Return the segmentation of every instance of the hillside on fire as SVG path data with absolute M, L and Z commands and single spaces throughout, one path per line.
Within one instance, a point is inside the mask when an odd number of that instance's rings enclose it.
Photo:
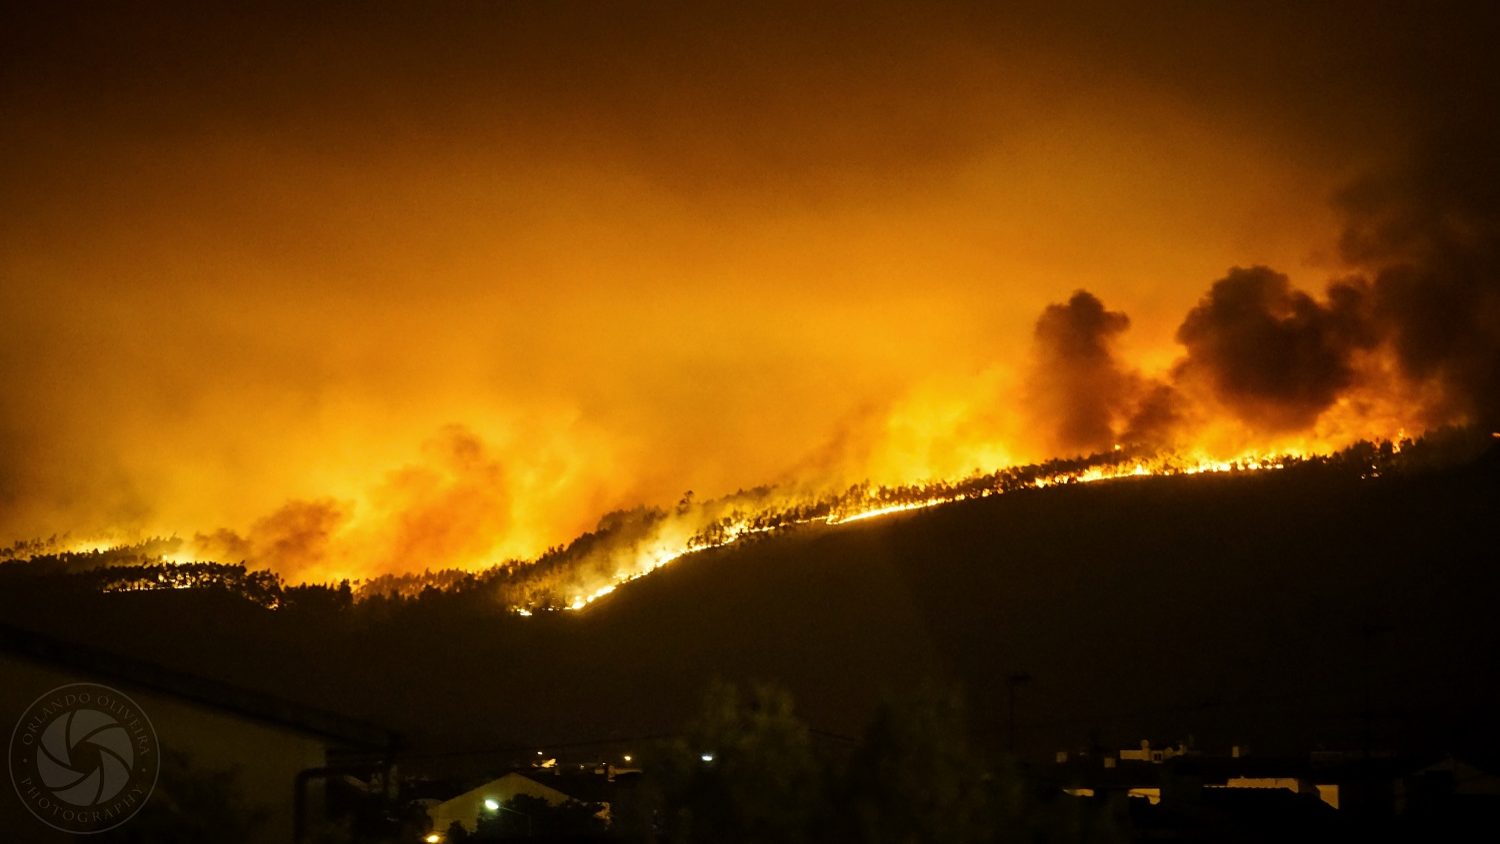
M 928 679 L 956 683 L 967 693 L 975 737 L 997 750 L 1007 745 L 1013 694 L 1015 743 L 1024 758 L 1089 745 L 1124 746 L 1142 737 L 1276 748 L 1377 746 L 1418 751 L 1500 749 L 1500 669 L 1486 656 L 1500 650 L 1500 630 L 1491 624 L 1500 578 L 1495 562 L 1500 466 L 1487 432 L 1462 462 L 1436 465 L 1346 461 L 1314 461 L 1272 472 L 1224 472 L 1034 487 L 847 523 L 807 522 L 702 551 L 623 586 L 580 611 L 517 615 L 489 590 L 434 583 L 411 596 L 363 597 L 348 586 L 287 586 L 268 573 L 230 566 L 191 569 L 216 586 L 99 592 L 99 571 L 44 557 L 0 565 L 0 614 L 9 624 L 142 655 L 165 665 L 394 727 L 419 747 L 550 745 L 667 735 L 690 713 L 708 678 L 774 682 L 790 690 L 811 726 L 835 735 L 855 732 L 885 695 Z

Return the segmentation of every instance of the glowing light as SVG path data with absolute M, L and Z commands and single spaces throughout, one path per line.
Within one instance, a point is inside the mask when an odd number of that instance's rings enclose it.
M 703 763 L 712 763 L 715 758 L 714 754 L 710 753 L 704 753 L 699 757 Z
M 1146 454 L 1122 447 L 1090 457 L 1003 468 L 962 477 L 887 486 L 864 482 L 840 491 L 762 489 L 710 501 L 687 501 L 671 512 L 658 511 L 633 525 L 629 540 L 615 543 L 611 537 L 579 555 L 515 564 L 503 571 L 495 596 L 508 613 L 527 618 L 543 612 L 581 611 L 628 584 L 684 557 L 788 530 L 839 526 L 971 500 L 1023 491 L 1118 480 L 1217 473 L 1248 473 L 1280 470 L 1326 450 L 1323 441 L 1295 441 L 1274 450 L 1246 450 L 1226 456 L 1205 450 Z M 191 541 L 173 539 L 132 546 L 94 542 L 72 544 L 68 547 L 118 555 L 127 562 L 116 579 L 104 581 L 99 588 L 105 592 L 131 592 L 223 586 L 244 591 L 250 599 L 274 610 L 282 603 L 280 588 L 260 586 L 246 571 L 196 565 Z M 373 582 L 350 579 L 355 601 L 384 593 L 416 598 L 426 588 L 446 588 L 464 573 L 446 569 L 447 579 L 411 575 L 387 592 Z M 1360 476 L 1378 479 L 1386 467 L 1381 461 L 1410 444 L 1403 439 L 1370 445 Z
M 423 840 L 428 844 L 439 844 L 442 840 L 441 834 L 433 833 L 429 833 Z
M 615 575 L 570 591 L 565 603 L 513 606 L 518 615 L 531 616 L 536 609 L 580 611 L 626 584 L 658 570 L 687 555 L 735 544 L 754 536 L 814 524 L 843 525 L 967 500 L 1009 493 L 1023 488 L 1042 489 L 1058 486 L 1154 476 L 1194 475 L 1212 473 L 1276 471 L 1307 456 L 1303 449 L 1285 449 L 1271 454 L 1248 450 L 1228 459 L 1209 455 L 1172 453 L 1132 457 L 1122 448 L 1111 451 L 1111 456 L 1023 467 L 957 481 L 936 481 L 888 489 L 865 484 L 833 497 L 770 496 L 748 514 L 737 510 L 716 522 L 700 514 L 698 522 L 712 522 L 707 528 L 668 523 L 648 542 L 622 552 L 620 557 L 601 569 L 613 568 Z M 1053 466 L 1061 467 L 1051 471 L 1033 471 Z
M 489 811 L 494 812 L 499 810 L 500 806 L 499 802 L 492 798 L 486 798 L 484 801 L 484 807 Z
M 923 501 L 899 504 L 882 507 L 837 517 L 832 516 L 827 519 L 827 524 L 844 524 L 901 512 L 923 509 L 954 500 L 950 498 L 934 498 Z

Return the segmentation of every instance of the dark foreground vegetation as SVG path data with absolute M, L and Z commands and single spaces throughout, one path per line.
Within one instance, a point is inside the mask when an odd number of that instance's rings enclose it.
M 972 717 L 957 689 L 925 684 L 880 702 L 860 734 L 848 737 L 812 728 L 796 711 L 789 693 L 774 685 L 713 682 L 692 717 L 674 733 L 640 746 L 632 766 L 619 771 L 605 762 L 574 766 L 557 760 L 506 763 L 490 752 L 477 753 L 478 775 L 456 775 L 442 763 L 416 753 L 409 773 L 368 789 L 355 779 L 332 782 L 302 840 L 319 844 L 474 844 L 508 840 L 650 844 L 1004 844 L 1112 844 L 1116 842 L 1270 842 L 1350 840 L 1384 842 L 1482 841 L 1500 831 L 1496 772 L 1419 758 L 1359 754 L 1332 764 L 1269 758 L 1214 758 L 1193 749 L 1164 762 L 1128 760 L 1113 752 L 1081 764 L 1022 762 L 1009 753 L 985 753 L 969 731 Z M 253 841 L 262 818 L 231 772 L 196 770 L 186 758 L 171 758 L 152 802 L 133 822 L 97 839 L 112 844 Z M 442 825 L 425 797 L 517 774 L 540 786 L 586 796 L 554 800 L 523 793 L 482 805 Z M 1235 784 L 1235 775 L 1281 771 L 1277 783 Z M 1451 778 L 1456 773 L 1486 781 L 1481 789 Z

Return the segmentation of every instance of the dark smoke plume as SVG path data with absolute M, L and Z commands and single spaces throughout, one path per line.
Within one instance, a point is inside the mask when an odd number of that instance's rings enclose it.
M 1500 120 L 1464 120 L 1461 131 L 1434 130 L 1406 156 L 1354 182 L 1334 198 L 1346 221 L 1338 246 L 1342 259 L 1358 274 L 1329 284 L 1323 300 L 1293 288 L 1286 276 L 1264 266 L 1230 269 L 1187 315 L 1176 333 L 1185 353 L 1164 383 L 1149 383 L 1112 359 L 1108 344 L 1129 324 L 1123 314 L 1106 312 L 1092 295 L 1079 291 L 1068 304 L 1048 307 L 1035 329 L 1040 365 L 1032 397 L 1037 420 L 1056 431 L 1057 446 L 1100 449 L 1114 438 L 1133 444 L 1166 445 L 1208 401 L 1253 429 L 1274 434 L 1308 430 L 1328 408 L 1356 389 L 1410 398 L 1410 419 L 1428 427 L 1469 423 L 1500 430 L 1500 156 Z M 1361 368 L 1362 352 L 1394 362 L 1394 369 Z
M 1049 305 L 1037 321 L 1034 334 L 1036 353 L 1035 367 L 1028 381 L 1028 406 L 1034 417 L 1053 433 L 1053 447 L 1061 452 L 1106 450 L 1112 445 L 1116 420 L 1124 410 L 1133 392 L 1133 379 L 1116 365 L 1111 348 L 1114 338 L 1128 329 L 1129 319 L 1125 314 L 1106 310 L 1101 301 L 1091 293 L 1079 289 L 1065 305 Z
M 1358 288 L 1344 283 L 1331 287 L 1327 304 L 1291 287 L 1288 277 L 1263 266 L 1231 269 L 1188 314 L 1177 333 L 1177 340 L 1186 348 L 1187 356 L 1177 367 L 1177 379 L 1201 379 L 1216 398 L 1243 421 L 1259 429 L 1276 433 L 1308 428 L 1353 382 L 1355 374 L 1351 361 L 1354 351 L 1373 342 L 1359 314 L 1363 296 Z
M 1119 438 L 1121 442 L 1133 445 L 1159 446 L 1169 443 L 1184 421 L 1181 407 L 1183 399 L 1177 389 L 1169 383 L 1153 382 L 1146 387 L 1130 418 L 1129 423 Z
M 310 501 L 300 500 L 288 501 L 275 511 L 256 521 L 246 536 L 227 529 L 194 536 L 194 545 L 202 556 L 220 560 L 248 562 L 252 567 L 271 567 L 295 577 L 320 565 L 326 558 L 334 535 L 348 518 L 347 508 L 332 499 Z
M 1407 378 L 1440 388 L 1439 405 L 1431 409 L 1432 423 L 1463 421 L 1500 427 L 1500 161 L 1493 152 L 1500 147 L 1500 129 L 1471 127 L 1449 139 L 1428 144 L 1423 152 L 1398 168 L 1361 180 L 1337 197 L 1349 220 L 1340 244 L 1345 259 L 1371 274 L 1372 309 L 1378 328 L 1391 345 Z

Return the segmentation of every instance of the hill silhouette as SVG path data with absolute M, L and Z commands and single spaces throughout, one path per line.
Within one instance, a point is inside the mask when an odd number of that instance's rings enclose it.
M 1267 752 L 1316 748 L 1493 751 L 1499 747 L 1500 628 L 1492 623 L 1500 579 L 1495 560 L 1500 474 L 1493 451 L 1465 465 L 1363 478 L 1344 467 L 1311 464 L 1280 472 L 1135 479 L 1018 492 L 843 525 L 803 527 L 694 555 L 617 591 L 583 612 L 515 617 L 493 598 L 434 592 L 418 600 L 352 610 L 335 599 L 274 610 L 219 589 L 85 595 L 55 577 L 11 578 L 0 596 L 5 620 L 390 725 L 412 736 L 413 747 L 554 746 L 602 740 L 626 742 L 677 731 L 711 678 L 775 681 L 791 690 L 805 719 L 828 734 L 855 734 L 882 695 L 930 679 L 957 682 L 967 691 L 976 736 L 995 749 L 1006 744 L 1007 676 L 1022 671 L 1033 679 L 1017 690 L 1016 735 L 1022 754 L 1040 759 L 1061 748 L 1194 738 L 1205 747 L 1242 743 Z

